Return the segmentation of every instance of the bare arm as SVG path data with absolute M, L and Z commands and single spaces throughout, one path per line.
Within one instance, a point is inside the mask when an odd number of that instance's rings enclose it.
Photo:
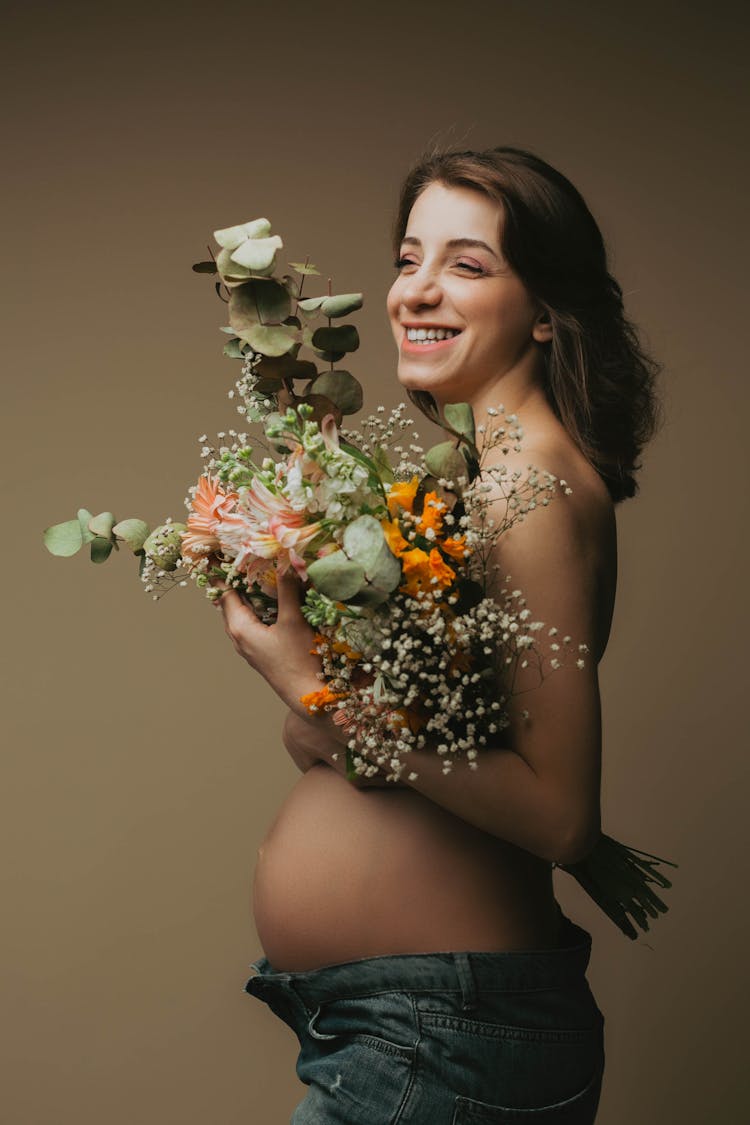
M 596 657 L 596 517 L 581 498 L 576 506 L 562 493 L 546 508 L 536 510 L 500 536 L 495 552 L 501 575 L 511 574 L 511 589 L 520 588 L 526 597 L 532 620 L 543 620 L 546 626 L 536 637 L 546 659 L 557 658 L 551 646 L 569 634 L 574 641 L 564 666 L 553 670 L 547 665 L 542 683 L 533 661 L 526 670 L 518 667 L 508 708 L 510 725 L 504 733 L 504 745 L 480 750 L 478 768 L 472 771 L 464 759 L 455 763 L 451 774 L 442 774 L 443 759 L 432 751 L 415 752 L 405 759 L 401 778 L 424 796 L 478 828 L 509 841 L 551 862 L 571 863 L 582 859 L 594 846 L 600 834 L 601 716 Z M 347 741 L 327 714 L 313 717 L 327 730 L 332 743 Z M 575 649 L 582 642 L 590 649 L 581 655 Z M 553 624 L 560 632 L 550 639 L 548 631 Z M 576 667 L 576 657 L 584 660 L 584 668 Z
M 290 709 L 286 717 L 282 733 L 283 742 L 291 758 L 302 772 L 307 772 L 312 766 L 322 762 L 330 766 L 344 776 L 347 768 L 345 762 L 347 736 L 328 718 L 327 723 L 318 716 L 303 717 Z M 358 788 L 374 787 L 394 789 L 407 787 L 403 782 L 385 782 L 386 772 L 378 768 L 378 773 L 370 777 L 359 776 L 348 783 Z

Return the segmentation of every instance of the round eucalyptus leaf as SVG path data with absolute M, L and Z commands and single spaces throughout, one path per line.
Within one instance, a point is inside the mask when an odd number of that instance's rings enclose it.
M 475 440 L 475 422 L 472 408 L 469 403 L 449 403 L 444 405 L 443 412 L 445 419 L 452 428 L 459 433 L 469 438 L 472 444 Z
M 327 351 L 314 349 L 314 353 L 317 358 L 327 363 L 336 363 L 343 359 L 346 353 L 342 351 Z
M 370 585 L 365 585 L 357 594 L 348 599 L 348 603 L 353 606 L 363 608 L 370 608 L 382 604 L 387 601 L 390 596 L 390 592 L 382 590 Z
M 251 271 L 239 265 L 232 260 L 231 253 L 228 249 L 221 250 L 216 258 L 217 270 L 222 279 L 227 286 L 232 287 L 246 283 L 252 276 Z
M 311 313 L 319 309 L 322 304 L 327 300 L 326 295 L 316 297 L 306 298 L 298 302 L 298 306 L 304 313 Z
M 426 452 L 424 459 L 427 468 L 436 478 L 445 478 L 455 482 L 460 475 L 468 478 L 468 469 L 466 461 L 461 452 L 457 449 L 452 441 L 447 441 L 435 445 Z
M 335 318 L 348 315 L 362 307 L 363 303 L 363 293 L 348 293 L 350 294 L 334 295 L 326 298 L 322 301 L 321 309 L 322 314 L 327 317 Z
M 216 262 L 213 260 L 208 261 L 201 261 L 192 265 L 192 270 L 198 273 L 209 274 L 215 274 L 217 270 Z
M 369 515 L 361 515 L 345 528 L 343 539 L 343 547 L 346 554 L 360 565 L 368 576 L 375 566 L 385 542 L 384 533 L 381 525 L 378 520 Z
M 90 544 L 90 553 L 91 561 L 98 564 L 105 562 L 109 556 L 112 550 L 114 545 L 112 540 L 95 535 Z
M 395 589 L 401 580 L 401 564 L 384 541 L 373 566 L 366 570 L 366 577 L 372 586 L 388 593 Z
M 115 535 L 124 540 L 133 552 L 137 552 L 142 549 L 144 542 L 148 536 L 150 530 L 147 524 L 142 520 L 135 518 L 131 518 L 120 522 L 113 526 L 112 531 Z
M 96 536 L 111 540 L 113 526 L 115 522 L 115 516 L 110 512 L 103 512 L 91 518 L 88 525 L 89 529 Z
M 315 380 L 311 389 L 315 393 L 325 395 L 338 405 L 343 415 L 353 414 L 361 409 L 363 401 L 363 393 L 361 385 L 352 374 L 346 370 L 334 370 L 324 372 Z
M 243 358 L 242 345 L 240 339 L 235 337 L 226 343 L 223 348 L 223 354 L 231 358 Z
M 242 242 L 231 253 L 232 261 L 254 272 L 262 272 L 268 270 L 273 264 L 277 250 L 283 246 L 282 239 L 277 235 L 264 238 L 249 238 Z
M 256 366 L 255 371 L 261 378 L 279 381 L 283 379 L 313 379 L 317 374 L 317 368 L 313 362 L 298 360 L 288 354 L 278 356 L 264 356 Z
M 51 554 L 62 557 L 68 557 L 73 555 L 81 548 L 83 541 L 79 520 L 75 519 L 45 528 L 43 535 L 44 544 Z
M 271 226 L 270 222 L 264 217 L 244 223 L 218 230 L 213 232 L 214 239 L 222 246 L 230 250 L 234 249 L 247 239 L 259 239 L 264 238 L 270 234 Z
M 358 563 L 349 559 L 343 551 L 339 550 L 315 560 L 307 566 L 307 572 L 312 584 L 318 592 L 335 600 L 344 601 L 350 598 L 359 591 L 365 580 L 364 571 Z
M 312 341 L 313 347 L 325 351 L 337 351 L 350 352 L 356 350 L 359 346 L 359 335 L 355 325 L 343 325 L 335 327 L 320 326 L 313 334 Z
M 280 324 L 291 312 L 291 299 L 286 289 L 273 280 L 253 280 L 234 288 L 231 293 L 228 304 L 228 317 L 234 332 L 240 332 L 258 324 Z
M 270 326 L 258 324 L 239 332 L 239 337 L 249 343 L 253 350 L 266 356 L 279 356 L 290 351 L 295 342 L 293 329 L 280 326 Z
M 94 538 L 94 533 L 89 530 L 89 521 L 93 518 L 93 514 L 85 508 L 80 508 L 77 513 L 78 520 L 81 527 L 82 541 L 84 545 L 88 543 Z

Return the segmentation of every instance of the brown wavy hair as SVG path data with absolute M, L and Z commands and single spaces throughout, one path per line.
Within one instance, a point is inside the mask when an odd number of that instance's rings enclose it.
M 580 193 L 565 176 L 533 153 L 517 147 L 502 146 L 481 151 L 434 151 L 421 158 L 402 183 L 393 231 L 394 252 L 398 255 L 412 206 L 420 193 L 432 182 L 471 188 L 499 203 L 503 210 L 502 252 L 531 295 L 548 312 L 553 328 L 551 341 L 538 345 L 544 351 L 544 386 L 551 407 L 586 458 L 605 482 L 614 504 L 636 495 L 640 452 L 663 424 L 663 408 L 654 384 L 663 367 L 642 346 L 635 325 L 625 317 L 621 287 L 610 273 L 602 233 Z

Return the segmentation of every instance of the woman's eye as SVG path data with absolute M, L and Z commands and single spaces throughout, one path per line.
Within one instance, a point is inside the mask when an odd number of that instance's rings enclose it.
M 394 267 L 398 269 L 402 268 L 403 266 L 416 264 L 412 260 L 401 257 L 396 259 L 394 263 Z
M 471 264 L 462 262 L 458 262 L 457 265 L 460 268 L 468 270 L 473 273 L 480 274 L 484 272 L 482 268 Z

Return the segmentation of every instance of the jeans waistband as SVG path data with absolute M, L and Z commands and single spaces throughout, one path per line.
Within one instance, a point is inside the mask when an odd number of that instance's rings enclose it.
M 487 952 L 471 951 L 420 953 L 377 956 L 334 964 L 307 971 L 276 971 L 264 955 L 250 965 L 256 974 L 245 984 L 245 991 L 262 998 L 269 989 L 291 989 L 311 1008 L 330 999 L 359 996 L 390 991 L 461 991 L 467 1006 L 478 992 L 535 991 L 581 983 L 591 957 L 591 934 L 561 913 L 560 946 L 552 949 Z

